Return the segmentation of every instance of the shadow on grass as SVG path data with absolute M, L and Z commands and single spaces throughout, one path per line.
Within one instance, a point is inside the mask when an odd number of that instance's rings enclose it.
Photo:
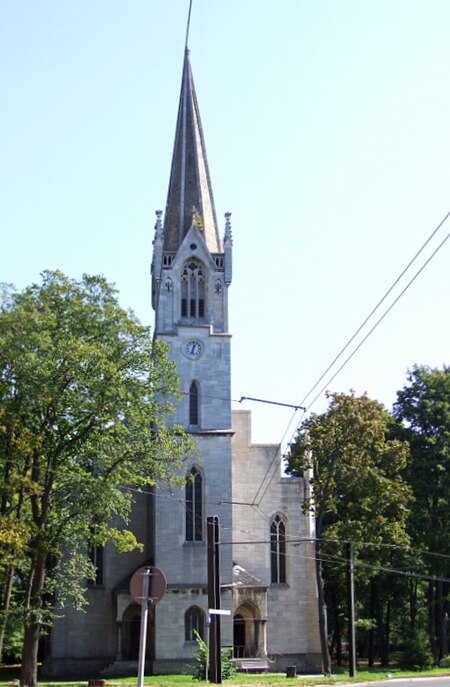
M 283 687 L 325 685 L 356 682 L 384 680 L 387 676 L 394 678 L 404 677 L 435 676 L 450 673 L 438 667 L 431 670 L 416 672 L 395 667 L 386 669 L 379 667 L 369 669 L 365 667 L 358 668 L 356 678 L 350 679 L 348 675 L 348 668 L 344 666 L 340 667 L 335 666 L 331 677 L 327 678 L 323 676 L 303 676 L 299 674 L 294 678 L 287 678 L 285 673 L 266 673 L 252 674 L 238 673 L 231 678 L 223 681 L 224 685 L 234 686 Z M 162 675 L 145 677 L 145 685 L 152 687 L 203 687 L 211 684 L 207 682 L 194 680 L 191 674 L 184 675 Z M 88 679 L 95 679 L 95 674 L 84 678 L 39 678 L 39 684 L 66 687 L 86 687 Z M 19 684 L 20 672 L 20 666 L 0 666 L 0 687 L 11 687 Z M 136 685 L 137 678 L 135 674 L 128 677 L 116 677 L 106 678 L 107 684 L 116 687 L 120 685 Z

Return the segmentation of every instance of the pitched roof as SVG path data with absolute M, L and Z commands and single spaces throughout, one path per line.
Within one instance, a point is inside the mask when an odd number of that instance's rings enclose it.
M 164 251 L 176 252 L 193 222 L 201 231 L 209 251 L 213 253 L 222 252 L 218 230 L 201 121 L 189 58 L 189 52 L 186 48 L 183 70 L 181 90 L 169 187 L 164 224 Z
M 233 582 L 235 586 L 240 587 L 247 587 L 251 588 L 260 587 L 267 587 L 262 581 L 242 567 L 235 562 L 233 565 Z

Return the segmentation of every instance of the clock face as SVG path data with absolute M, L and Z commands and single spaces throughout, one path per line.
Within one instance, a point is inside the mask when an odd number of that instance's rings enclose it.
M 194 340 L 190 340 L 184 345 L 183 350 L 185 356 L 191 359 L 196 360 L 202 355 L 203 351 L 203 345 L 198 341 Z

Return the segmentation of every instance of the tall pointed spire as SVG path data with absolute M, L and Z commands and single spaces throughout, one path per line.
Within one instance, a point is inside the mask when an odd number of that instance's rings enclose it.
M 176 252 L 193 222 L 202 231 L 207 247 L 211 253 L 221 252 L 221 244 L 219 236 L 201 121 L 189 58 L 189 52 L 186 47 L 183 71 L 180 100 L 178 114 L 169 188 L 164 223 L 164 252 Z

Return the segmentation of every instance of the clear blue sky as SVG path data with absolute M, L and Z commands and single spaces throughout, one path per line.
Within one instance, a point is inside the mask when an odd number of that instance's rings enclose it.
M 298 404 L 450 208 L 449 177 L 450 145 L 450 2 L 444 0 L 194 0 L 189 44 L 218 216 L 231 210 L 234 236 L 234 280 L 230 291 L 233 397 L 249 396 Z M 72 277 L 100 273 L 117 284 L 122 305 L 133 309 L 144 323 L 152 324 L 149 269 L 155 210 L 165 206 L 180 85 L 188 0 L 38 0 L 2 0 L 0 7 L 0 224 L 2 235 L 0 278 L 21 288 L 38 279 L 42 269 L 59 269 Z M 365 392 L 390 407 L 414 362 L 438 367 L 449 362 L 449 240 L 351 361 L 329 386 L 331 390 Z M 291 411 L 246 403 L 254 412 L 254 440 L 277 442 L 295 426 Z M 422 262 L 450 231 L 449 220 L 431 243 Z M 311 409 L 319 413 L 326 406 L 323 393 Z M 387 303 L 407 284 L 405 278 Z

